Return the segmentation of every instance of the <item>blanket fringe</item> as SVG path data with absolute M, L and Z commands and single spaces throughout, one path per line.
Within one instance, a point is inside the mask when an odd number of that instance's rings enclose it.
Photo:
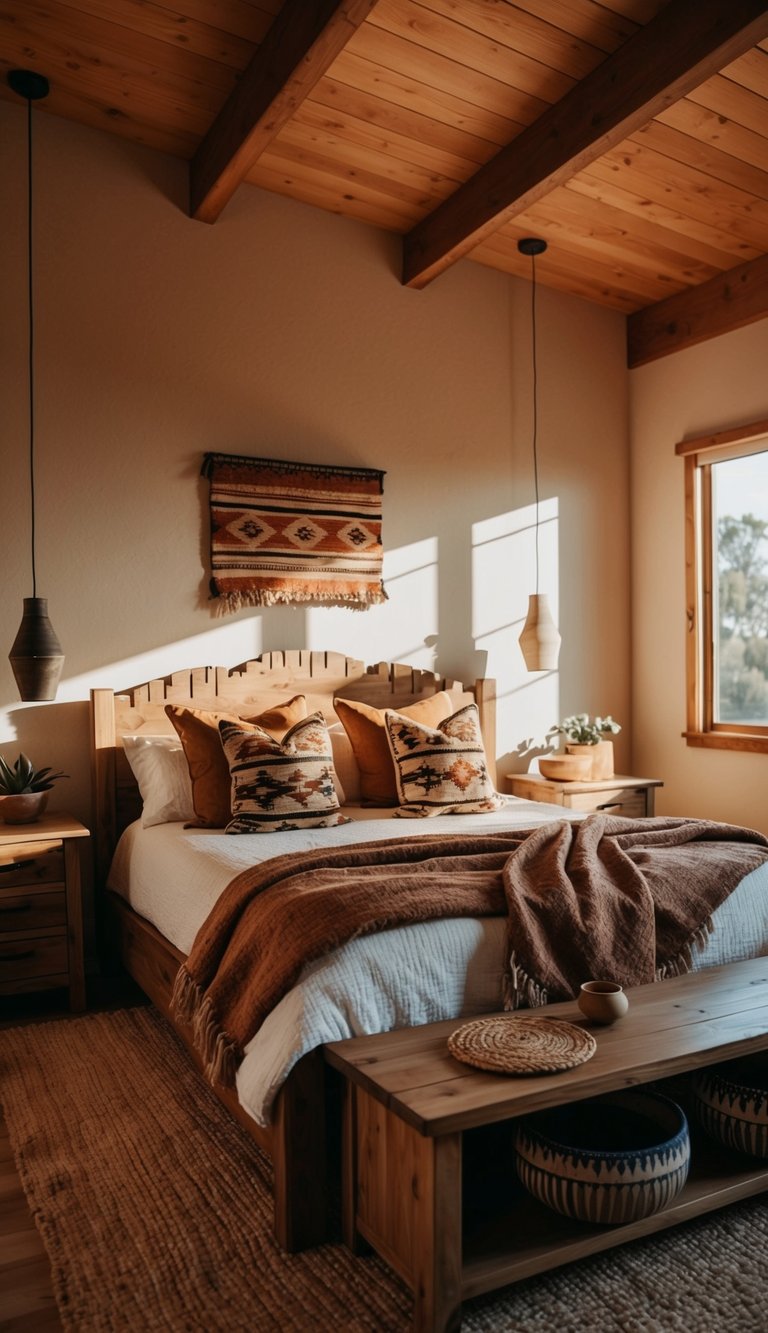
M 655 970 L 654 980 L 658 981 L 690 973 L 693 968 L 693 961 L 692 952 L 695 947 L 703 948 L 713 931 L 713 924 L 711 917 L 703 923 L 677 955 L 667 960 Z
M 212 1085 L 234 1087 L 239 1056 L 238 1045 L 222 1030 L 210 999 L 205 997 L 202 990 L 183 965 L 177 973 L 172 994 L 170 1009 L 172 1015 L 191 1026 L 194 1044 L 202 1059 L 205 1076 Z
M 546 989 L 526 972 L 519 964 L 514 951 L 510 956 L 508 968 L 505 974 L 504 982 L 503 1005 L 506 1011 L 514 1010 L 524 1007 L 532 1008 L 545 1006 L 548 1001 L 548 994 Z
M 202 998 L 201 988 L 194 981 L 184 965 L 182 965 L 177 972 L 170 1001 L 170 1011 L 172 1016 L 191 1024 L 195 1012 Z
M 507 1012 L 525 1007 L 529 1008 L 542 1007 L 548 1003 L 548 990 L 529 975 L 519 963 L 514 951 L 510 957 L 504 980 L 503 1007 Z M 690 939 L 677 955 L 667 960 L 655 970 L 654 980 L 658 981 L 689 973 L 693 970 L 693 948 L 704 948 L 713 930 L 713 924 L 710 916 L 694 933 Z

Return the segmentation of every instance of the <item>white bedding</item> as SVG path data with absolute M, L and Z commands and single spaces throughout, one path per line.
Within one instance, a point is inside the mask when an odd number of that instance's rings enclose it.
M 506 919 L 453 919 L 412 925 L 357 939 L 305 968 L 298 983 L 274 1010 L 248 1046 L 237 1076 L 238 1097 L 245 1110 L 261 1125 L 267 1125 L 273 1099 L 291 1068 L 303 1055 L 323 1042 L 453 1017 L 464 1017 L 501 1008 Z M 230 880 L 249 865 L 287 852 L 423 834 L 485 832 L 528 827 L 572 816 L 561 807 L 513 799 L 501 811 L 475 816 L 444 816 L 437 822 L 393 819 L 391 811 L 344 808 L 354 822 L 338 827 L 258 836 L 234 835 L 167 824 L 144 828 L 137 821 L 121 836 L 107 883 L 184 953 L 189 953 L 199 927 Z M 694 948 L 695 969 L 768 953 L 768 862 L 747 876 L 713 916 L 714 931 L 704 946 Z

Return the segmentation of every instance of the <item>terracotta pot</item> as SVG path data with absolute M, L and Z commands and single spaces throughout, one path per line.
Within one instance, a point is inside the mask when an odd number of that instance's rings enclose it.
M 35 822 L 45 810 L 49 793 L 46 791 L 0 795 L 0 817 L 6 824 L 18 824 Z
M 604 740 L 592 745 L 568 743 L 565 748 L 567 755 L 589 756 L 591 763 L 590 781 L 599 781 L 612 778 L 614 774 L 614 757 L 613 742 L 609 740 Z

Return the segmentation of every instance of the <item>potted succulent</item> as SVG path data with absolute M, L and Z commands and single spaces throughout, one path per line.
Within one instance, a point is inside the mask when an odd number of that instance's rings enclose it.
M 28 757 L 21 752 L 12 768 L 0 755 L 0 818 L 7 823 L 27 823 L 36 821 L 46 808 L 49 792 L 56 780 L 69 776 L 61 772 L 53 773 L 50 767 L 36 770 Z
M 591 780 L 597 781 L 614 776 L 614 764 L 613 745 L 610 737 L 621 732 L 621 727 L 611 716 L 590 718 L 589 714 L 583 713 L 566 718 L 560 723 L 553 726 L 547 735 L 562 735 L 566 737 L 566 753 L 592 757 Z

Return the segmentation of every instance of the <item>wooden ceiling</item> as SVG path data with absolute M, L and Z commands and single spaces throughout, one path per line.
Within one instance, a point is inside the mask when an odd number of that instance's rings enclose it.
M 628 361 L 632 366 L 768 315 L 768 5 L 746 0 L 308 0 L 7 0 L 0 7 L 1 69 L 31 68 L 49 78 L 52 91 L 40 108 L 189 160 L 191 215 L 213 223 L 243 182 L 403 234 L 403 281 L 421 288 L 462 257 L 528 278 L 532 261 L 517 251 L 523 236 L 544 237 L 549 250 L 535 261 L 537 281 L 628 314 Z M 2 77 L 0 96 L 19 103 Z

